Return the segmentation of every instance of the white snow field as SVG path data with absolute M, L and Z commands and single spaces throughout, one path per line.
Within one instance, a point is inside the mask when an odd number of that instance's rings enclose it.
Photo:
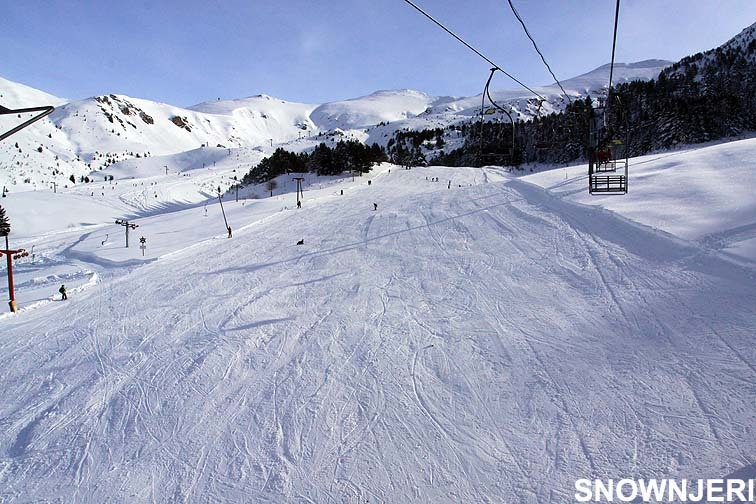
M 756 138 L 746 138 L 741 140 L 708 145 L 683 147 L 676 151 L 661 152 L 632 159 L 629 166 L 629 193 L 621 198 L 613 195 L 590 195 L 587 190 L 587 168 L 585 164 L 545 171 L 525 177 L 526 180 L 548 189 L 551 193 L 574 202 L 602 207 L 618 213 L 632 220 L 698 243 L 707 248 L 721 251 L 735 260 L 746 260 L 756 265 Z
M 572 502 L 577 478 L 719 478 L 735 473 L 756 478 L 756 269 L 748 259 L 738 260 L 697 241 L 699 236 L 653 228 L 674 205 L 632 177 L 628 196 L 594 200 L 617 213 L 586 206 L 581 196 L 549 192 L 502 170 L 429 167 L 406 170 L 383 164 L 367 177 L 309 182 L 301 211 L 293 208 L 293 194 L 236 202 L 228 194 L 223 203 L 235 236 L 227 240 L 218 203 L 203 204 L 182 172 L 124 181 L 97 199 L 87 186 L 60 192 L 15 192 L 2 201 L 14 226 L 13 245 L 38 248 L 37 264 L 17 263 L 20 313 L 0 317 L 0 502 L 502 502 L 521 503 Z M 756 153 L 753 140 L 674 154 L 685 165 Z M 753 202 L 753 190 L 713 212 L 722 231 L 745 225 Z M 123 229 L 111 223 L 114 217 L 135 217 L 131 249 L 123 248 Z M 637 173 L 657 167 L 676 174 L 670 158 L 650 156 Z M 60 213 L 59 228 L 33 213 L 41 203 Z M 692 212 L 689 225 L 707 236 L 713 232 L 702 212 Z M 714 199 L 723 186 L 698 182 L 690 190 Z M 658 176 L 654 186 L 677 190 L 678 178 Z M 68 302 L 56 301 L 59 282 L 73 286 Z M 159 182 L 157 203 L 148 206 L 150 182 Z M 140 235 L 149 237 L 144 259 L 136 245 Z M 565 177 L 563 168 L 541 176 Z

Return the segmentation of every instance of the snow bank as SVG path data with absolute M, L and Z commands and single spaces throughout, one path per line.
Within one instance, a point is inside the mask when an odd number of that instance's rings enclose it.
M 605 208 L 638 222 L 668 232 L 685 239 L 695 241 L 706 247 L 727 252 L 752 261 L 756 261 L 754 242 L 756 235 L 756 137 L 697 148 L 687 148 L 676 151 L 659 153 L 631 159 L 629 163 L 629 191 L 627 195 L 589 195 L 587 189 L 587 165 L 581 165 L 545 171 L 524 177 L 523 180 L 536 184 L 570 201 Z

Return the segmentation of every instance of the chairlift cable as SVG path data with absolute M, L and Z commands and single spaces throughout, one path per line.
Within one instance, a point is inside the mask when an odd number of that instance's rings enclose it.
M 613 69 L 615 57 L 616 41 L 618 24 L 618 20 L 620 4 L 620 0 L 616 1 L 615 19 L 614 23 L 613 40 L 611 58 L 610 68 L 609 85 L 607 95 L 607 109 L 610 105 L 610 100 L 612 89 L 613 73 Z
M 544 100 L 545 98 L 522 82 L 515 77 L 504 70 L 490 59 L 484 55 L 478 50 L 464 40 L 413 2 L 412 0 L 403 0 L 408 4 L 414 8 L 460 42 L 498 70 L 505 74 L 505 75 L 518 84 L 535 95 Z
M 538 47 L 534 39 L 531 35 L 524 22 L 522 18 L 519 14 L 512 2 L 512 0 L 508 0 L 508 3 L 513 13 L 517 19 L 520 23 L 527 37 L 529 38 L 544 64 L 551 75 L 552 76 L 564 95 L 567 99 L 569 103 L 572 103 L 571 99 L 554 73 L 547 62 L 543 54 Z

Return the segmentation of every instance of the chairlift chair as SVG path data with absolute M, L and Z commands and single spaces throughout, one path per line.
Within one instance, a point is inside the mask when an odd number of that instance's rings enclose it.
M 604 120 L 604 111 L 603 106 L 594 110 L 594 115 L 590 119 L 588 156 L 589 174 L 589 193 L 614 194 L 626 194 L 628 190 L 628 162 L 625 144 L 620 139 L 607 140 L 606 131 Z M 618 166 L 624 168 L 623 172 L 617 173 Z
M 491 68 L 490 73 L 483 92 L 482 97 L 480 113 L 480 130 L 478 160 L 479 165 L 492 165 L 503 166 L 514 164 L 515 140 L 515 124 L 511 113 L 495 102 L 491 96 L 489 89 L 494 73 L 499 69 Z M 502 112 L 507 116 L 512 126 L 512 136 L 511 145 L 506 149 L 506 153 L 498 149 L 498 152 L 493 152 L 488 148 L 488 152 L 484 152 L 484 141 L 483 137 L 484 129 L 484 115 L 494 115 L 497 112 Z M 504 143 L 502 138 L 498 138 L 495 143 L 499 145 Z M 485 105 L 486 97 L 491 106 L 487 107 Z M 501 128 L 498 133 L 501 133 Z

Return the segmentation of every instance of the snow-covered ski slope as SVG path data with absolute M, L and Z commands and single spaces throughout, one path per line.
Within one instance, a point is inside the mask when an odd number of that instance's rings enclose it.
M 419 168 L 406 170 L 384 165 L 368 177 L 309 183 L 301 210 L 293 209 L 293 194 L 223 204 L 235 235 L 227 240 L 219 207 L 192 203 L 142 208 L 124 181 L 103 198 L 101 214 L 66 221 L 70 227 L 17 238 L 17 245 L 37 244 L 41 265 L 19 261 L 21 313 L 0 318 L 0 500 L 7 502 L 572 502 L 576 478 L 717 478 L 733 473 L 756 477 L 756 336 L 756 270 L 706 246 L 570 200 L 498 169 Z M 123 229 L 105 224 L 113 212 L 143 214 L 132 237 L 149 236 L 147 255 L 122 247 Z M 24 304 L 27 289 L 45 284 L 50 298 L 66 274 L 82 276 L 67 302 L 40 299 Z M 733 156 L 744 144 L 734 143 L 679 156 L 681 162 Z M 67 211 L 78 210 L 76 202 L 98 199 L 75 193 L 24 193 L 23 197 L 65 198 Z M 2 202 L 12 218 L 30 202 L 15 193 Z M 637 165 L 674 171 L 668 157 Z M 650 193 L 643 202 L 649 215 L 660 193 Z M 631 198 L 644 191 L 641 182 L 631 178 Z

